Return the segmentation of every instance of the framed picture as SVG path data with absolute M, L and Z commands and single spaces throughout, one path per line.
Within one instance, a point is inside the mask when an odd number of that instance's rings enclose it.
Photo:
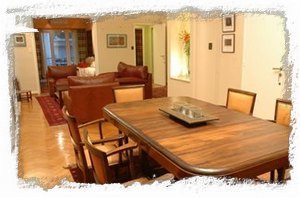
M 235 47 L 235 35 L 233 34 L 223 34 L 222 37 L 222 52 L 225 53 L 234 53 Z
M 127 35 L 125 34 L 107 34 L 107 48 L 126 48 L 127 46 Z
M 19 47 L 25 47 L 26 45 L 26 39 L 25 34 L 14 34 L 13 36 L 14 42 L 14 46 Z
M 223 23 L 222 28 L 223 32 L 231 32 L 235 31 L 235 15 L 233 14 L 226 14 L 228 15 L 223 15 Z

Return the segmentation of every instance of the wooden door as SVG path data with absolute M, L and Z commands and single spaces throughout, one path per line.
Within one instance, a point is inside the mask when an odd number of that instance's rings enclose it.
M 158 24 L 153 26 L 153 74 L 154 84 L 162 85 L 165 86 L 166 84 L 166 77 L 167 73 L 166 62 L 166 37 L 165 24 Z
M 136 65 L 143 65 L 143 57 L 144 59 L 143 54 L 143 30 L 141 29 L 135 29 L 135 48 L 136 58 L 135 56 L 136 60 Z

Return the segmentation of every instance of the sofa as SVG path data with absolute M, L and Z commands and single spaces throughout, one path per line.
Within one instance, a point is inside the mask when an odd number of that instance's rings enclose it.
M 129 65 L 123 62 L 119 62 L 118 66 L 117 67 L 117 72 L 109 72 L 100 74 L 97 76 L 103 76 L 112 75 L 113 73 L 115 81 L 117 82 L 121 85 L 129 85 L 144 84 L 145 86 L 145 99 L 153 98 L 152 97 L 152 74 L 148 72 L 148 67 L 146 66 L 137 66 Z

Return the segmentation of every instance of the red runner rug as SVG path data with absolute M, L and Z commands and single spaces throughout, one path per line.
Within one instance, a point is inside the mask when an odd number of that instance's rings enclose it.
M 54 126 L 64 124 L 66 123 L 65 118 L 64 120 L 63 115 L 59 105 L 55 100 L 53 97 L 47 96 L 38 96 L 36 98 L 39 103 L 50 126 Z

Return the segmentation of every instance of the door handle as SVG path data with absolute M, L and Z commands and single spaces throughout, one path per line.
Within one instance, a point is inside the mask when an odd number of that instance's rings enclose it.
M 282 71 L 282 67 L 276 67 L 271 69 L 278 71 Z

